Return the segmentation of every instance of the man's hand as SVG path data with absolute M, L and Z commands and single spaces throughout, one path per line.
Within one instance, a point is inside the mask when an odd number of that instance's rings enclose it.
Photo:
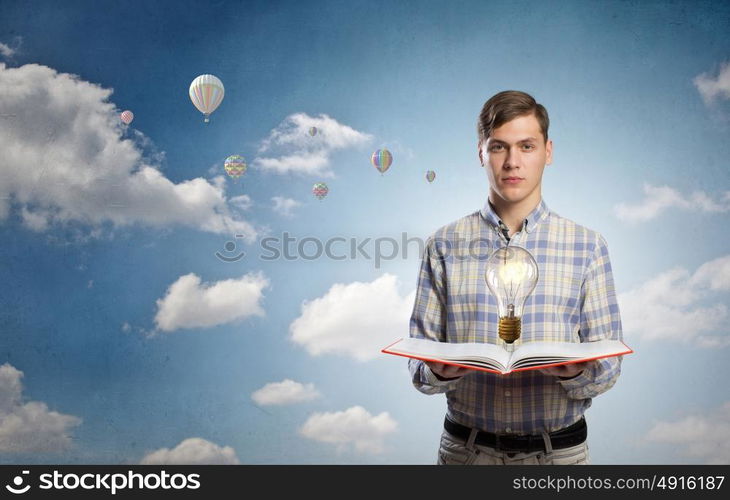
M 459 378 L 469 373 L 472 370 L 465 368 L 446 364 L 437 362 L 425 361 L 433 373 L 439 378 L 443 380 Z
M 565 378 L 570 378 L 574 377 L 578 375 L 587 368 L 590 362 L 584 362 L 580 363 L 573 363 L 565 365 L 556 366 L 540 369 L 541 372 L 550 375 L 557 376 Z

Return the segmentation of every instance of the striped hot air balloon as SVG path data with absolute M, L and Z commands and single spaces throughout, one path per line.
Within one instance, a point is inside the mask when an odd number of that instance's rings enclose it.
M 204 114 L 204 122 L 209 122 L 209 117 L 211 113 L 217 109 L 223 99 L 225 91 L 223 84 L 216 76 L 209 74 L 204 74 L 195 78 L 190 85 L 189 90 L 189 95 L 192 102 L 199 111 Z
M 313 126 L 309 128 L 308 132 L 310 136 L 314 136 L 317 134 L 318 130 L 316 127 Z
M 237 155 L 231 155 L 225 160 L 224 165 L 225 170 L 228 175 L 235 180 L 242 176 L 247 170 L 247 165 L 243 156 Z
M 375 151 L 371 157 L 371 162 L 376 169 L 382 174 L 389 169 L 392 163 L 392 155 L 387 149 L 383 148 Z
M 433 182 L 436 176 L 436 173 L 432 170 L 427 170 L 425 176 L 426 178 L 429 183 Z
M 329 190 L 325 182 L 319 182 L 314 184 L 312 191 L 313 195 L 321 201 L 323 199 L 327 196 Z
M 134 117 L 134 116 L 133 112 L 129 110 L 125 110 L 120 114 L 120 118 L 122 122 L 128 125 L 133 121 Z

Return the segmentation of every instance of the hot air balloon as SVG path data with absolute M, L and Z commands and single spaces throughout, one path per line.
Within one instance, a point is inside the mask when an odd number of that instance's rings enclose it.
M 321 201 L 323 199 L 327 196 L 329 190 L 326 183 L 320 182 L 319 183 L 315 183 L 312 189 L 312 193 Z
M 204 122 L 209 122 L 209 115 L 218 108 L 224 96 L 224 87 L 220 79 L 213 75 L 209 74 L 204 74 L 195 78 L 190 85 L 189 90 L 189 95 L 192 102 L 199 111 L 204 114 Z
M 391 166 L 392 162 L 392 155 L 387 149 L 383 148 L 375 151 L 371 157 L 371 162 L 376 169 L 382 174 Z
M 245 173 L 247 169 L 247 165 L 243 157 L 239 155 L 232 155 L 227 158 L 224 163 L 224 167 L 226 172 L 229 176 L 235 180 L 240 177 Z
M 429 183 L 433 182 L 436 176 L 436 173 L 432 170 L 427 170 L 425 176 L 426 178 Z
M 316 127 L 313 126 L 309 128 L 308 132 L 310 136 L 314 136 L 317 134 L 318 130 Z
M 124 110 L 120 115 L 121 121 L 126 124 L 128 125 L 133 121 L 134 117 L 134 116 L 133 112 L 129 110 Z

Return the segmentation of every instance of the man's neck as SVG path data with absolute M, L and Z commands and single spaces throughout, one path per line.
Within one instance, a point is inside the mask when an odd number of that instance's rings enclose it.
M 509 230 L 509 237 L 520 231 L 524 220 L 539 204 L 541 200 L 540 194 L 535 198 L 527 198 L 518 203 L 508 203 L 494 194 L 490 193 L 489 200 L 498 216 L 507 226 Z

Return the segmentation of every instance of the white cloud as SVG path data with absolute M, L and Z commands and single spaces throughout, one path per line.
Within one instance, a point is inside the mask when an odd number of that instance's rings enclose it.
M 695 287 L 704 287 L 714 291 L 726 291 L 730 290 L 730 255 L 721 257 L 708 262 L 700 266 L 691 279 L 691 285 Z
M 289 379 L 285 379 L 281 382 L 269 383 L 252 393 L 251 397 L 255 403 L 262 406 L 273 405 L 284 405 L 298 403 L 312 400 L 321 396 L 312 383 L 304 385 Z
M 279 196 L 271 197 L 274 204 L 273 208 L 275 212 L 287 217 L 291 217 L 293 209 L 301 205 L 301 203 L 293 199 L 283 197 Z
M 251 208 L 253 204 L 253 202 L 249 195 L 241 195 L 233 197 L 229 200 L 229 204 L 241 210 L 247 210 Z
M 349 127 L 324 114 L 313 118 L 305 113 L 297 113 L 289 116 L 272 131 L 259 148 L 259 154 L 267 153 L 267 156 L 257 156 L 253 162 L 259 168 L 281 174 L 296 173 L 332 177 L 334 173 L 330 167 L 330 156 L 335 151 L 352 147 L 362 146 L 371 140 L 372 136 Z M 310 136 L 308 130 L 313 126 L 319 130 L 315 136 Z
M 622 203 L 615 205 L 614 211 L 618 218 L 628 222 L 644 222 L 655 218 L 668 209 L 677 208 L 687 211 L 711 213 L 722 213 L 730 211 L 730 191 L 724 191 L 718 201 L 714 201 L 708 194 L 702 191 L 696 191 L 689 195 L 683 195 L 673 188 L 666 186 L 653 186 L 645 183 L 643 189 L 645 196 L 644 200 L 636 204 Z
M 254 315 L 263 317 L 264 313 L 260 303 L 263 297 L 263 289 L 269 286 L 269 280 L 261 273 L 249 273 L 238 279 L 228 279 L 209 284 L 201 284 L 201 278 L 192 272 L 178 278 L 167 290 L 166 296 L 156 301 L 158 309 L 155 319 L 157 329 L 168 332 L 183 328 L 204 328 L 232 322 Z
M 0 366 L 0 453 L 45 452 L 56 452 L 64 450 L 71 444 L 70 429 L 80 424 L 82 420 L 74 416 L 62 414 L 54 411 L 50 411 L 45 403 L 34 401 L 23 403 L 22 398 L 22 385 L 21 380 L 23 373 L 6 362 Z
M 701 459 L 707 464 L 730 464 L 730 402 L 726 402 L 715 411 L 692 415 L 689 415 L 682 419 L 674 422 L 661 421 L 654 424 L 645 437 L 646 441 L 666 443 L 676 445 L 677 449 L 684 450 L 687 456 Z
M 669 340 L 687 343 L 692 342 L 699 346 L 711 348 L 730 346 L 730 330 L 728 326 L 728 309 L 720 294 L 730 290 L 730 254 L 705 263 L 692 274 L 682 267 L 675 267 L 656 276 L 636 288 L 618 296 L 624 330 L 632 334 L 650 340 Z
M 240 462 L 233 448 L 229 446 L 221 447 L 211 442 L 201 438 L 187 438 L 173 449 L 163 448 L 148 454 L 141 460 L 140 464 L 145 465 L 238 465 Z
M 8 45 L 1 42 L 0 43 L 0 54 L 4 57 L 9 58 L 13 56 L 17 50 L 12 48 Z
M 232 212 L 225 195 L 225 182 L 200 177 L 175 183 L 166 178 L 156 164 L 164 157 L 163 153 L 144 153 L 153 148 L 150 141 L 140 132 L 123 126 L 113 103 L 109 102 L 112 91 L 69 74 L 59 73 L 48 67 L 32 63 L 13 69 L 0 62 L 0 110 L 4 117 L 0 121 L 0 149 L 3 153 L 0 163 L 0 217 L 7 218 L 14 208 L 28 229 L 45 232 L 57 225 L 76 224 L 93 229 L 108 224 L 121 227 L 136 224 L 152 227 L 185 226 L 212 233 L 243 234 L 250 242 L 256 238 L 256 231 L 251 224 Z
M 356 282 L 348 284 L 334 284 L 324 296 L 302 303 L 301 315 L 290 324 L 290 333 L 293 341 L 305 347 L 310 354 L 317 355 L 328 353 L 346 354 L 360 361 L 365 361 L 381 355 L 380 350 L 398 338 L 408 336 L 408 324 L 415 297 L 415 291 L 402 298 L 397 291 L 397 276 L 386 273 L 370 283 Z
M 299 430 L 300 435 L 313 440 L 337 445 L 341 450 L 352 444 L 357 452 L 382 453 L 385 449 L 384 438 L 397 429 L 397 423 L 387 412 L 383 412 L 378 415 L 374 416 L 360 406 L 354 406 L 344 411 L 331 413 L 316 413 L 310 416 Z
M 717 75 L 713 76 L 709 73 L 703 73 L 694 78 L 693 82 L 700 93 L 706 105 L 711 105 L 716 99 L 730 99 L 730 62 L 724 62 L 721 66 Z
M 301 173 L 311 175 L 319 175 L 325 177 L 333 177 L 332 171 L 329 168 L 329 158 L 326 152 L 300 152 L 275 158 L 257 158 L 256 162 L 258 166 L 265 170 L 273 171 L 284 174 L 291 172 Z

